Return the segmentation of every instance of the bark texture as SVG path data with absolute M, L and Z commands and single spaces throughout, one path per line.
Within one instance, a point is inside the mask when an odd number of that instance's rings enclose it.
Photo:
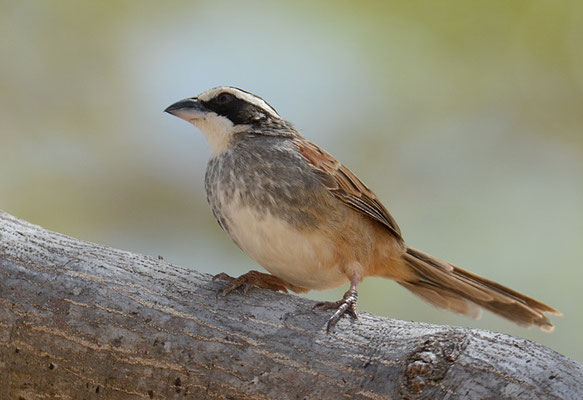
M 363 314 L 357 323 L 344 318 L 330 336 L 323 330 L 329 313 L 309 311 L 314 302 L 295 296 L 256 289 L 245 295 L 235 293 L 217 301 L 215 294 L 224 282 L 211 283 L 209 276 L 150 257 L 85 242 L 51 232 L 0 212 L 0 399 L 357 399 L 366 400 L 395 399 L 583 399 L 583 369 L 579 364 L 543 346 L 526 340 L 486 331 L 399 321 Z

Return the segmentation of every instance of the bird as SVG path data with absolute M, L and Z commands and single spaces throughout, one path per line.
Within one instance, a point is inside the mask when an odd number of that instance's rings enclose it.
M 334 310 L 325 325 L 328 333 L 344 315 L 357 320 L 358 285 L 366 277 L 390 278 L 433 306 L 478 319 L 483 308 L 524 327 L 535 326 L 548 333 L 555 328 L 546 314 L 562 315 L 559 311 L 535 299 L 411 247 L 406 244 L 395 220 L 376 195 L 351 171 L 329 153 L 306 138 L 261 97 L 233 86 L 219 86 L 171 105 L 163 111 L 193 124 L 201 131 L 211 149 L 204 180 L 207 201 L 219 225 L 246 254 L 269 272 L 251 271 L 236 278 L 223 273 L 214 276 L 213 280 L 224 280 L 228 284 L 218 292 L 223 297 L 237 289 L 247 293 L 253 286 L 276 291 L 303 293 L 313 290 L 332 289 L 348 283 L 349 289 L 340 300 L 315 303 L 313 310 Z

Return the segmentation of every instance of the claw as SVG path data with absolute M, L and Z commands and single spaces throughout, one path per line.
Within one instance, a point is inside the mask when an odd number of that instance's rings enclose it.
M 216 300 L 218 300 L 220 295 L 221 296 L 225 296 L 226 295 L 235 288 L 228 290 L 231 286 L 235 278 L 232 277 L 225 273 L 220 273 L 215 275 L 211 278 L 211 282 L 214 282 L 219 279 L 226 281 L 231 283 L 225 287 L 225 288 L 217 290 L 216 295 Z
M 315 304 L 312 308 L 312 310 L 319 308 L 323 310 L 336 309 L 335 313 L 331 316 L 326 325 L 326 333 L 330 333 L 331 328 L 336 325 L 338 321 L 343 315 L 348 314 L 353 319 L 358 319 L 358 314 L 356 309 L 356 305 L 358 298 L 357 290 L 352 288 L 346 292 L 341 300 L 334 302 L 320 302 Z

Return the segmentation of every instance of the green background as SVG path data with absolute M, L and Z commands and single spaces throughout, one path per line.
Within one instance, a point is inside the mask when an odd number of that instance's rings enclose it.
M 218 85 L 235 85 L 263 96 L 306 136 L 327 149 L 362 178 L 385 203 L 399 223 L 409 244 L 547 302 L 564 313 L 552 335 L 520 328 L 487 313 L 478 322 L 432 308 L 390 281 L 368 278 L 360 287 L 361 310 L 402 319 L 491 329 L 535 340 L 583 362 L 583 64 L 583 3 L 579 1 L 445 1 L 277 2 L 40 1 L 0 1 L 0 209 L 55 231 L 120 248 L 163 257 L 170 262 L 212 273 L 240 274 L 255 266 L 217 226 L 204 200 L 203 176 L 209 150 L 197 129 L 161 111 L 171 103 Z M 344 289 L 308 294 L 312 298 L 336 300 Z

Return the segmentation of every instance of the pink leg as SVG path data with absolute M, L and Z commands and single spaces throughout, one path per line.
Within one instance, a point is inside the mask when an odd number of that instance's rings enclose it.
M 358 319 L 358 314 L 356 310 L 356 304 L 358 299 L 357 286 L 360 280 L 355 274 L 350 280 L 350 289 L 346 292 L 341 300 L 334 302 L 320 302 L 314 305 L 312 309 L 319 308 L 323 310 L 336 309 L 335 313 L 329 319 L 326 326 L 326 332 L 329 333 L 331 328 L 336 325 L 336 324 L 341 317 L 346 314 L 350 315 L 354 319 Z

